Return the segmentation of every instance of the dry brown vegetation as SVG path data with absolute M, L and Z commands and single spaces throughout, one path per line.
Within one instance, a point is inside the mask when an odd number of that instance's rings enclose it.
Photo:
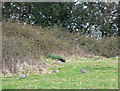
M 40 64 L 42 64 L 43 60 L 45 63 L 45 60 L 41 59 L 41 56 L 44 56 L 51 53 L 55 53 L 65 57 L 66 56 L 71 56 L 73 55 L 78 56 L 95 55 L 109 57 L 113 57 L 118 55 L 118 41 L 117 37 L 112 37 L 104 38 L 98 41 L 97 42 L 96 38 L 87 38 L 83 35 L 84 36 L 81 36 L 77 34 L 70 33 L 66 30 L 62 31 L 64 30 L 61 28 L 56 27 L 50 28 L 42 28 L 41 26 L 37 26 L 27 25 L 25 26 L 20 23 L 16 23 L 4 22 L 3 23 L 2 43 L 2 49 L 3 69 L 6 70 L 6 69 L 10 71 L 10 73 L 16 73 L 21 68 L 17 69 L 16 66 L 18 65 L 24 68 L 24 67 L 20 65 L 25 65 L 24 61 L 25 62 L 30 65 L 32 65 L 33 64 L 39 68 L 38 65 Z M 45 64 L 44 62 L 43 66 Z M 41 69 L 40 67 L 39 71 Z M 39 64 L 38 62 L 39 59 Z M 36 63 L 38 64 L 34 64 L 35 63 Z M 77 41 L 76 39 L 77 37 Z

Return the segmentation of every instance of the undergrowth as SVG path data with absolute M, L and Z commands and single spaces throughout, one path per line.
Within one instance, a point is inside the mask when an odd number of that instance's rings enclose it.
M 16 65 L 17 65 L 19 61 L 20 63 L 25 62 L 29 64 L 31 59 L 31 56 L 34 61 L 31 62 L 31 64 L 38 61 L 44 61 L 46 60 L 42 60 L 41 57 L 44 56 L 49 55 L 49 56 L 48 57 L 55 59 L 61 56 L 57 56 L 55 55 L 60 55 L 63 57 L 75 56 L 82 57 L 86 57 L 86 55 L 94 55 L 108 57 L 114 57 L 118 55 L 118 40 L 115 36 L 103 38 L 100 40 L 96 40 L 96 38 L 86 38 L 85 35 L 80 36 L 79 34 L 75 33 L 74 34 L 62 29 L 58 27 L 48 28 L 43 28 L 40 26 L 25 25 L 25 26 L 20 23 L 17 23 L 3 22 L 2 41 L 2 50 L 3 68 L 8 70 L 14 73 L 17 71 L 13 70 L 14 69 L 16 69 Z M 29 60 L 26 60 L 26 56 L 27 58 Z M 15 65 L 14 68 L 13 67 L 13 65 Z M 48 54 L 53 54 L 51 55 Z

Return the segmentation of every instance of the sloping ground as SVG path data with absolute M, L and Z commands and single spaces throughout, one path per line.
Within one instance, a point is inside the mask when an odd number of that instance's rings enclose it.
M 2 47 L 2 65 L 3 63 L 2 67 L 5 71 L 4 74 L 8 73 L 12 73 L 12 74 L 16 73 L 17 74 L 19 69 L 21 71 L 25 69 L 24 67 L 20 69 L 18 66 L 18 70 L 16 70 L 18 64 L 20 67 L 21 65 L 25 65 L 27 62 L 27 65 L 32 66 L 33 63 L 34 65 L 32 69 L 33 70 L 34 68 L 39 66 L 39 64 L 43 64 L 43 66 L 48 62 L 41 57 L 43 57 L 48 54 L 54 53 L 64 57 L 74 56 L 83 57 L 90 55 L 97 55 L 109 57 L 113 57 L 118 55 L 118 41 L 116 37 L 110 37 L 98 41 L 97 42 L 95 38 L 87 38 L 83 35 L 84 36 L 81 36 L 77 34 L 70 33 L 66 30 L 56 27 L 50 28 L 42 28 L 41 26 L 37 26 L 27 25 L 25 26 L 19 23 L 17 23 L 3 22 Z M 45 62 L 44 64 L 42 63 Z
M 5 89 L 118 89 L 118 59 L 116 58 L 98 58 L 100 57 L 94 58 L 87 58 L 69 57 L 71 58 L 66 58 L 66 62 L 60 65 L 58 65 L 54 64 L 53 60 L 49 59 L 45 59 L 48 61 L 49 67 L 48 69 L 49 73 L 37 75 L 37 74 L 32 75 L 28 75 L 27 78 L 23 79 L 19 79 L 19 76 L 4 77 L 2 83 L 2 88 Z M 80 68 L 87 70 L 87 73 L 81 73 Z M 53 70 L 57 70 L 60 72 L 55 73 L 54 74 Z
M 58 28 L 41 28 L 40 26 L 36 26 L 28 25 L 25 26 L 19 23 L 15 23 L 3 22 L 3 32 L 2 37 L 3 41 L 2 46 L 2 62 L 3 74 L 5 74 L 5 75 L 9 73 L 9 75 L 15 73 L 16 74 L 24 72 L 21 70 L 25 70 L 24 65 L 25 67 L 25 63 L 26 64 L 30 66 L 32 66 L 31 64 L 35 64 L 34 66 L 37 67 L 39 66 L 39 64 L 42 64 L 43 60 L 46 64 L 46 60 L 41 59 L 42 56 L 45 56 L 50 53 L 55 53 L 64 56 L 76 54 L 80 53 L 79 50 L 74 51 L 74 48 L 75 50 L 76 46 L 71 46 L 73 45 L 69 43 L 69 39 L 70 41 L 72 39 L 71 34 L 64 31 L 58 31 Z M 37 64 L 34 63 L 38 62 L 38 64 Z M 66 37 L 66 39 L 63 38 Z M 83 54 L 82 52 L 81 54 Z M 19 68 L 20 67 L 22 68 Z M 34 70 L 34 67 L 33 68 Z
M 118 37 L 113 36 L 104 38 L 98 41 L 97 42 L 96 38 L 86 38 L 83 34 L 83 37 L 76 33 L 69 33 L 68 30 L 64 30 L 61 28 L 56 27 L 50 28 L 42 28 L 41 26 L 37 26 L 27 25 L 25 26 L 19 23 L 15 23 L 3 22 L 3 35 L 2 33 L 3 41 L 3 57 L 4 59 L 5 55 L 16 56 L 26 56 L 24 57 L 31 55 L 35 57 L 35 58 L 39 58 L 41 54 L 42 55 L 45 55 L 50 53 L 54 53 L 66 56 L 76 55 L 80 56 L 84 56 L 90 54 L 102 56 L 109 57 L 114 57 L 118 55 Z

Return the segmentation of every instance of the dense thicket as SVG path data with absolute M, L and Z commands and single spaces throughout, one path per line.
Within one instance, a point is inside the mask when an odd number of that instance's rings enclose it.
M 15 23 L 11 23 L 13 24 L 7 22 L 3 23 L 3 28 L 2 41 L 3 39 L 2 48 L 2 55 L 3 59 L 14 57 L 24 57 L 31 56 L 35 58 L 39 58 L 43 55 L 45 55 L 53 53 L 66 56 L 73 56 L 71 55 L 81 56 L 83 57 L 90 54 L 90 55 L 94 55 L 108 57 L 114 57 L 118 55 L 118 38 L 114 36 L 110 37 L 107 37 L 100 40 L 96 40 L 96 38 L 85 37 L 85 35 L 81 36 L 78 35 L 80 34 L 74 33 L 76 34 L 69 33 L 65 31 L 61 31 L 62 29 L 57 27 L 49 28 L 41 28 L 41 26 L 35 26 L 27 25 L 25 26 L 21 24 Z

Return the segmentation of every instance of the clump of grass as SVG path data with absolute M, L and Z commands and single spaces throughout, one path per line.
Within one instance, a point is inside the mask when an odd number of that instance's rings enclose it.
M 99 59 L 97 58 L 92 59 L 95 61 L 96 61 Z
M 62 59 L 63 57 L 56 54 L 49 54 L 45 56 L 48 58 L 57 59 Z

